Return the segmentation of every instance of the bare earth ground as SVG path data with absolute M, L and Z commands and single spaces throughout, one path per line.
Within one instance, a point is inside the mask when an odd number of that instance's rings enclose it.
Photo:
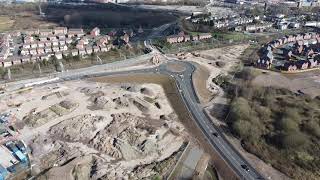
M 320 73 L 319 69 L 314 71 L 306 72 L 305 73 L 293 74 L 283 74 L 275 72 L 268 71 L 267 73 L 259 75 L 254 79 L 253 83 L 257 85 L 264 86 L 274 86 L 288 89 L 294 92 L 296 92 L 299 90 L 306 94 L 308 94 L 312 97 L 319 96 L 320 94 Z
M 189 61 L 196 62 L 198 67 L 193 77 L 193 81 L 195 85 L 196 91 L 199 97 L 201 104 L 204 106 L 211 116 L 214 123 L 224 131 L 228 139 L 248 161 L 269 179 L 288 179 L 285 175 L 280 172 L 264 162 L 255 156 L 251 154 L 246 152 L 242 147 L 239 140 L 233 137 L 231 133 L 228 130 L 227 125 L 223 122 L 225 117 L 225 110 L 229 103 L 229 99 L 226 98 L 221 88 L 216 86 L 212 85 L 212 78 L 216 77 L 220 74 L 224 74 L 227 73 L 240 62 L 239 56 L 249 45 L 237 45 L 233 46 L 203 51 L 200 51 L 200 57 L 195 57 L 187 53 L 183 55 Z M 224 62 L 223 66 L 218 66 L 216 62 Z M 214 91 L 212 87 L 214 87 Z
M 48 168 L 39 178 L 44 179 L 86 179 L 91 178 L 114 179 L 121 177 L 138 179 L 145 178 L 150 178 L 157 174 L 164 175 L 168 174 L 176 161 L 176 155 L 184 143 L 190 140 L 190 136 L 186 132 L 184 126 L 178 121 L 178 117 L 171 107 L 160 85 L 152 84 L 139 84 L 117 83 L 113 84 L 80 80 L 42 86 L 1 97 L 0 111 L 5 112 L 10 112 L 16 115 L 22 139 L 28 144 L 32 151 L 33 170 L 38 173 Z

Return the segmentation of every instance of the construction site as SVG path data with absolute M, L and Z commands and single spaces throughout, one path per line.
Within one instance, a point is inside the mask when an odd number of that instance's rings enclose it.
M 191 155 L 197 158 L 189 164 L 195 171 L 198 160 L 205 159 L 202 164 L 206 166 L 209 160 L 208 155 L 204 153 L 194 140 L 188 133 L 170 104 L 161 85 L 146 83 L 106 83 L 92 80 L 85 80 L 68 81 L 29 88 L 23 88 L 1 97 L 2 104 L 0 106 L 1 112 L 9 112 L 15 115 L 15 125 L 18 129 L 20 138 L 28 145 L 22 152 L 29 152 L 32 168 L 26 167 L 32 171 L 28 176 L 40 179 L 116 179 L 120 177 L 137 179 L 158 177 L 173 177 L 172 171 L 185 150 L 192 151 Z M 189 177 L 194 175 L 193 171 L 182 170 L 183 176 Z M 17 158 L 19 162 L 24 163 L 23 158 Z

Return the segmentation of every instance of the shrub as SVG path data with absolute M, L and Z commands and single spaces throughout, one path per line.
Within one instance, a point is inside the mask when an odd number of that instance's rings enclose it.
M 298 131 L 290 131 L 290 132 L 282 134 L 281 139 L 281 144 L 283 148 L 288 149 L 294 148 L 295 149 L 303 146 L 306 145 L 306 144 L 308 140 L 306 136 L 302 133 Z

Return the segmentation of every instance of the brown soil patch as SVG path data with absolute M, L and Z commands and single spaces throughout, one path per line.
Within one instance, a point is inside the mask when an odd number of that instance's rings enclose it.
M 206 85 L 208 78 L 209 80 L 210 73 L 208 69 L 203 66 L 202 66 L 198 64 L 194 64 L 196 65 L 196 69 L 194 73 L 193 74 L 192 79 L 195 89 L 196 92 L 199 98 L 201 104 L 204 104 L 210 102 L 210 101 L 213 97 L 212 93 L 209 91 Z

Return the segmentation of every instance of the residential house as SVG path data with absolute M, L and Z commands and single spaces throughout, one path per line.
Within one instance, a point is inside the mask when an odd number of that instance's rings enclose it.
M 128 34 L 124 34 L 121 38 L 122 40 L 128 44 L 130 39 L 129 35 Z
M 138 30 L 139 35 L 140 34 L 144 32 L 143 28 L 140 26 Z
M 114 48 L 114 45 L 113 44 L 110 44 L 106 45 L 106 46 L 108 50 L 108 51 Z
M 318 66 L 318 61 L 312 58 L 308 59 L 308 68 L 313 68 L 317 66 Z
M 60 34 L 67 34 L 68 32 L 68 31 L 67 27 L 55 27 L 54 30 L 54 34 L 57 34 L 55 35 Z
M 59 45 L 59 41 L 56 39 L 52 41 L 50 42 L 52 42 L 52 46 L 58 46 Z
M 184 41 L 186 42 L 191 41 L 191 36 L 187 35 L 184 36 Z
M 66 44 L 71 44 L 72 43 L 72 39 L 70 38 L 66 38 L 65 40 Z
M 51 47 L 46 47 L 45 49 L 45 53 L 52 53 L 52 51 Z
M 82 42 L 78 42 L 78 44 L 76 46 L 77 49 L 83 49 L 84 48 L 84 44 Z
M 48 40 L 47 36 L 40 35 L 39 38 L 40 41 L 47 41 Z
M 44 48 L 37 48 L 37 54 L 44 54 L 45 52 Z
M 55 53 L 60 51 L 60 50 L 59 46 L 53 46 L 52 49 L 53 53 L 54 51 Z
M 175 35 L 171 35 L 173 36 L 168 36 L 166 39 L 167 42 L 171 44 L 177 43 L 177 36 Z
M 57 38 L 60 40 L 65 40 L 66 38 L 65 34 L 57 34 L 56 37 Z
M 39 45 L 35 42 L 36 43 L 32 43 L 30 44 L 31 48 L 37 48 L 38 46 Z
M 101 52 L 107 52 L 108 50 L 107 46 L 103 45 L 104 46 L 99 46 L 101 50 Z
M 20 53 L 22 56 L 29 55 L 29 49 L 23 48 Z
M 67 51 L 68 49 L 69 48 L 65 45 L 61 46 L 60 47 L 60 51 Z
M 287 71 L 292 72 L 297 70 L 297 66 L 291 62 L 288 62 L 284 64 L 282 68 L 283 70 Z
M 1 62 L 3 67 L 8 67 L 12 66 L 12 62 L 10 61 L 3 61 Z
M 103 37 L 101 37 L 98 41 L 97 43 L 100 43 L 100 45 L 105 44 L 105 45 L 108 44 L 109 39 L 105 36 Z M 110 37 L 109 35 L 108 37 Z
M 42 55 L 38 58 L 41 60 L 50 60 L 51 54 L 45 54 L 43 55 Z
M 30 49 L 31 48 L 31 44 L 30 43 L 26 43 L 21 46 L 25 49 Z
M 49 41 L 46 41 L 45 44 L 46 47 L 51 47 L 52 45 L 53 44 Z
M 63 56 L 68 56 L 69 55 L 69 51 L 65 50 L 63 50 L 62 53 Z
M 132 29 L 127 29 L 129 30 L 124 30 L 124 33 L 129 35 L 129 37 L 133 37 L 134 35 L 134 33 Z
M 83 29 L 69 29 L 68 32 L 68 37 L 76 37 L 74 36 L 80 37 L 84 36 L 84 32 Z
M 86 55 L 86 52 L 84 48 L 80 49 L 79 50 L 79 55 L 82 56 Z
M 264 59 L 259 59 L 256 64 L 257 67 L 263 69 L 270 69 L 271 68 L 271 64 L 270 60 Z
M 53 41 L 57 40 L 57 36 L 53 35 L 51 35 L 49 36 L 46 37 L 51 41 Z
M 202 33 L 197 36 L 199 36 L 199 40 L 208 39 L 212 38 L 212 34 L 210 33 Z
M 40 56 L 36 55 L 32 56 L 31 56 L 30 60 L 31 62 L 35 62 L 40 60 Z
M 40 29 L 39 34 L 43 36 L 48 36 L 53 34 L 53 33 L 52 29 Z
M 55 57 L 60 60 L 61 59 L 63 58 L 62 53 L 60 52 L 56 53 L 55 52 Z
M 44 48 L 45 47 L 45 43 L 41 41 L 37 43 L 37 47 L 40 48 Z
M 100 29 L 97 27 L 96 27 L 93 29 L 92 30 L 90 33 L 91 36 L 95 37 L 100 36 Z
M 85 45 L 88 45 L 89 43 L 89 39 L 86 37 L 83 38 L 79 41 Z
M 25 63 L 30 61 L 30 56 L 22 56 L 21 59 L 22 63 Z
M 31 49 L 29 51 L 31 55 L 36 55 L 37 53 L 37 49 L 35 48 Z
M 75 56 L 79 55 L 78 49 L 73 49 L 71 52 L 72 57 L 73 56 Z
M 300 27 L 300 23 L 296 22 L 290 22 L 288 27 L 292 28 L 296 28 L 296 29 Z
M 192 40 L 195 41 L 199 41 L 199 36 L 197 35 L 192 35 Z
M 117 31 L 113 29 L 114 30 L 111 30 L 108 34 L 109 36 L 114 37 L 117 33 Z
M 63 40 L 59 40 L 59 45 L 61 46 L 63 46 L 67 43 Z
M 304 70 L 308 68 L 308 61 L 300 60 L 295 63 L 295 64 L 298 70 L 299 69 Z
M 88 54 L 92 54 L 93 52 L 93 50 L 91 46 L 87 46 L 85 49 L 86 53 Z
M 22 63 L 21 59 L 17 58 L 12 58 L 11 61 L 12 65 L 18 65 Z
M 39 33 L 39 29 L 29 29 L 31 30 L 26 30 L 22 33 L 25 34 L 28 36 L 34 35 L 38 35 Z
M 97 46 L 93 46 L 93 52 L 97 53 L 98 52 L 100 51 L 100 48 Z
M 34 37 L 32 36 L 27 36 L 25 37 L 24 38 L 24 43 L 32 43 L 34 41 Z
M 303 33 L 302 35 L 304 40 L 308 40 L 311 39 L 312 35 L 309 33 Z

